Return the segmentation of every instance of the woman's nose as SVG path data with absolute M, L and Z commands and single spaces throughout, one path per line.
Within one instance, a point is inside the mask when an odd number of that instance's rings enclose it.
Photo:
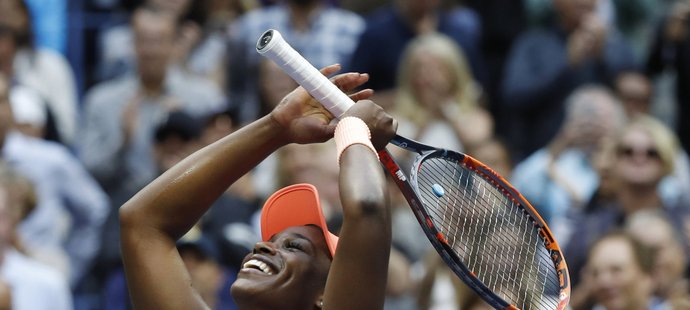
M 267 242 L 261 241 L 263 242 L 257 242 L 254 247 L 253 252 L 255 254 L 261 253 L 268 254 L 272 255 L 276 253 L 276 250 L 271 242 Z

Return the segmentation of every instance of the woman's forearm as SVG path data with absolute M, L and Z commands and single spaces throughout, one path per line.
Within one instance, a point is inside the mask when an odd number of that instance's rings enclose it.
M 253 168 L 275 150 L 287 143 L 282 128 L 267 116 L 198 151 L 167 171 L 143 189 L 124 205 L 120 211 L 122 220 L 143 221 L 138 223 L 157 230 L 175 239 L 179 237 L 194 225 L 215 200 L 234 182 Z M 141 227 L 141 225 L 129 225 L 124 227 Z

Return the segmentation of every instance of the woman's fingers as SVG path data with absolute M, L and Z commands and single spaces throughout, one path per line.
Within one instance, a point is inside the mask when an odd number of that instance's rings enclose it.
M 344 92 L 349 92 L 354 90 L 358 87 L 367 82 L 369 78 L 368 74 L 355 73 L 351 72 L 347 73 L 340 74 L 332 78 L 331 81 L 340 89 Z
M 374 92 L 372 89 L 365 89 L 348 96 L 355 102 L 356 102 L 360 100 L 370 99 Z
M 340 64 L 333 64 L 328 66 L 327 66 L 320 69 L 319 71 L 325 76 L 329 76 L 341 70 L 342 69 Z

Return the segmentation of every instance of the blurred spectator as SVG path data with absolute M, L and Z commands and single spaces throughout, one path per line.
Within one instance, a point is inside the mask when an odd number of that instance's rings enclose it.
M 675 92 L 678 126 L 677 131 L 681 142 L 686 151 L 690 149 L 690 104 L 690 90 L 687 85 L 690 85 L 690 1 L 680 0 L 675 3 L 661 24 L 653 40 L 647 63 L 647 72 L 653 76 L 658 76 L 665 71 L 675 72 L 676 77 Z
M 550 27 L 526 32 L 516 41 L 510 54 L 502 89 L 502 104 L 511 117 L 507 120 L 507 128 L 513 137 L 508 137 L 516 159 L 521 159 L 547 144 L 556 134 L 563 120 L 565 109 L 565 98 L 579 86 L 593 83 L 610 85 L 619 72 L 634 66 L 634 59 L 631 49 L 614 30 L 608 26 L 594 13 L 598 0 L 573 1 L 569 0 L 553 0 L 558 14 L 558 21 Z
M 34 36 L 31 16 L 23 0 L 5 0 L 0 2 L 0 72 L 10 77 L 13 83 L 22 84 L 35 90 L 40 94 L 48 109 L 48 131 L 46 135 L 48 139 L 58 141 L 70 146 L 74 141 L 77 129 L 77 122 L 79 117 L 76 87 L 72 70 L 66 59 L 55 51 L 34 47 Z
M 319 68 L 336 63 L 343 64 L 348 61 L 364 28 L 364 22 L 361 17 L 351 12 L 334 7 L 324 0 L 286 0 L 273 5 L 249 11 L 230 26 L 230 32 L 229 88 L 230 101 L 240 113 L 240 120 L 244 123 L 258 118 L 260 112 L 259 93 L 259 67 L 262 58 L 256 51 L 256 42 L 263 32 L 271 28 L 280 31 L 282 36 L 315 67 Z
M 610 145 L 613 158 L 605 161 L 611 164 L 610 178 L 605 184 L 614 190 L 610 198 L 597 200 L 597 204 L 590 203 L 585 212 L 573 217 L 574 229 L 569 241 L 564 243 L 565 255 L 568 259 L 568 265 L 571 271 L 571 282 L 577 286 L 581 269 L 584 263 L 586 250 L 596 239 L 610 231 L 621 227 L 629 215 L 639 210 L 658 210 L 668 217 L 676 229 L 684 232 L 684 223 L 688 218 L 688 200 L 679 198 L 678 192 L 670 196 L 663 195 L 662 181 L 669 178 L 673 171 L 678 154 L 678 143 L 672 132 L 660 122 L 648 116 L 638 116 L 625 126 L 615 137 Z
M 566 100 L 566 113 L 565 120 L 558 134 L 547 146 L 534 153 L 515 167 L 512 183 L 539 212 L 550 225 L 556 235 L 557 239 L 561 239 L 564 227 L 562 222 L 571 209 L 580 209 L 592 196 L 598 186 L 598 176 L 592 164 L 592 156 L 601 146 L 602 141 L 617 132 L 625 124 L 625 115 L 620 103 L 609 90 L 601 86 L 592 85 L 578 88 Z
M 36 208 L 20 226 L 18 230 L 20 239 L 30 253 L 38 259 L 61 269 L 64 274 L 68 275 L 72 285 L 77 285 L 90 267 L 93 259 L 100 245 L 99 238 L 103 221 L 107 215 L 108 209 L 107 198 L 101 189 L 79 162 L 65 147 L 59 144 L 26 136 L 13 130 L 14 122 L 8 96 L 9 86 L 8 80 L 0 75 L 0 156 L 35 184 L 38 200 Z M 68 258 L 66 263 L 60 260 Z
M 231 285 L 235 278 L 234 274 L 238 270 L 226 270 L 220 263 L 220 253 L 214 241 L 202 233 L 196 232 L 192 230 L 179 241 L 177 247 L 181 257 L 191 277 L 191 284 L 197 291 L 206 304 L 212 309 L 220 309 L 227 310 L 236 309 L 234 302 L 228 292 Z
M 55 270 L 31 258 L 20 252 L 13 246 L 17 227 L 21 219 L 21 206 L 16 193 L 10 192 L 15 188 L 16 172 L 5 163 L 0 161 L 0 286 L 7 285 L 8 291 L 0 293 L 1 296 L 11 292 L 11 300 L 4 300 L 0 296 L 0 309 L 51 309 L 72 310 L 72 297 L 66 277 Z M 11 306 L 2 305 L 9 301 Z
M 424 258 L 422 264 L 424 273 L 419 281 L 419 286 L 416 293 L 416 301 L 417 309 L 446 310 L 464 309 L 473 310 L 488 310 L 493 308 L 486 303 L 459 278 L 453 272 L 445 263 L 436 251 L 430 251 Z
M 687 237 L 683 232 L 676 229 L 665 215 L 657 210 L 643 210 L 633 213 L 626 222 L 625 229 L 635 238 L 643 244 L 654 251 L 652 271 L 652 278 L 654 282 L 654 294 L 669 305 L 671 309 L 690 309 L 690 296 L 688 279 L 685 278 L 688 264 L 687 243 Z
M 370 80 L 363 86 L 376 90 L 378 95 L 376 102 L 385 107 L 391 106 L 394 100 L 392 92 L 383 92 L 392 90 L 396 84 L 396 79 L 399 75 L 398 70 L 403 51 L 408 43 L 418 35 L 434 32 L 439 32 L 449 36 L 461 47 L 465 54 L 473 76 L 477 76 L 479 81 L 483 81 L 483 67 L 481 57 L 478 50 L 478 35 L 472 31 L 478 30 L 478 26 L 467 27 L 462 23 L 454 19 L 454 15 L 442 9 L 441 0 L 396 0 L 390 5 L 382 8 L 369 15 L 367 19 L 366 29 L 359 40 L 355 51 L 346 67 L 347 71 L 361 72 L 370 74 Z
M 651 110 L 653 94 L 653 86 L 649 78 L 641 73 L 634 71 L 627 71 L 619 74 L 615 81 L 615 91 L 622 103 L 628 117 L 633 117 L 639 114 L 650 114 Z
M 142 4 L 152 10 L 159 10 L 171 15 L 177 20 L 175 47 L 171 62 L 189 73 L 199 75 L 216 83 L 219 88 L 223 88 L 225 84 L 226 38 L 228 25 L 238 15 L 245 11 L 252 1 L 212 1 L 208 0 L 200 1 L 184 0 L 180 1 L 148 0 Z M 103 52 L 99 72 L 101 79 L 108 79 L 132 72 L 136 67 L 136 60 L 134 48 L 134 36 L 131 25 L 125 24 L 108 29 L 101 36 L 101 42 Z
M 570 305 L 575 309 L 629 310 L 658 309 L 665 309 L 652 294 L 653 288 L 652 273 L 653 255 L 651 251 L 630 235 L 622 232 L 613 232 L 598 239 L 592 246 L 588 254 L 586 283 L 584 288 L 591 297 L 596 305 L 592 308 L 587 307 L 586 302 L 581 303 L 574 295 Z
M 115 268 L 121 265 L 119 242 L 118 208 L 146 184 L 155 178 L 159 173 L 154 154 L 155 129 L 168 118 L 171 111 L 182 110 L 194 117 L 202 117 L 224 108 L 224 97 L 211 81 L 186 74 L 172 67 L 171 62 L 176 36 L 176 22 L 173 16 L 162 11 L 143 7 L 134 12 L 133 23 L 138 67 L 137 72 L 95 86 L 86 95 L 84 125 L 79 147 L 79 154 L 84 164 L 104 188 L 109 197 L 113 209 L 104 226 L 103 245 L 94 274 L 102 280 Z
M 228 291 L 235 274 L 241 267 L 242 261 L 259 239 L 251 227 L 251 218 L 256 210 L 255 206 L 234 195 L 229 190 L 213 204 L 209 211 L 178 243 L 178 249 L 189 272 L 194 286 L 208 305 L 213 309 L 236 309 Z M 225 117 L 230 111 L 219 112 L 206 119 L 193 116 L 183 111 L 173 111 L 155 129 L 153 149 L 157 173 L 161 174 L 207 143 L 212 143 L 233 131 L 232 119 L 227 124 Z M 129 309 L 129 299 L 122 269 L 119 266 L 108 272 L 105 287 L 104 302 L 110 310 L 122 310 Z M 118 231 L 112 229 L 108 233 L 110 241 L 119 243 Z
M 172 111 L 166 118 L 155 130 L 153 149 L 154 160 L 158 170 L 158 174 L 161 174 L 200 148 L 201 144 L 200 140 L 202 132 L 202 124 L 200 120 L 182 111 Z
M 606 24 L 619 30 L 621 34 L 630 44 L 636 59 L 644 59 L 647 55 L 649 44 L 649 40 L 654 30 L 654 26 L 660 19 L 670 5 L 677 0 L 599 0 L 596 10 L 597 14 Z M 527 0 L 527 14 L 529 22 L 533 27 L 543 26 L 552 22 L 555 17 L 554 7 L 551 0 Z
M 403 119 L 398 130 L 401 134 L 431 145 L 459 151 L 463 150 L 463 145 L 473 146 L 490 138 L 493 133 L 493 120 L 488 112 L 479 105 L 481 90 L 472 73 L 461 49 L 448 36 L 433 33 L 421 35 L 410 41 L 401 57 L 394 111 Z
M 175 20 L 170 14 L 147 8 L 139 8 L 133 18 L 133 26 L 135 33 L 136 53 L 139 65 L 136 75 L 130 74 L 95 86 L 86 96 L 85 109 L 85 125 L 80 147 L 80 155 L 86 166 L 100 182 L 112 198 L 114 206 L 118 206 L 130 197 L 158 173 L 153 162 L 152 146 L 155 127 L 163 121 L 168 113 L 173 110 L 182 109 L 195 116 L 200 117 L 223 108 L 224 100 L 219 90 L 207 80 L 185 74 L 170 66 L 175 40 Z

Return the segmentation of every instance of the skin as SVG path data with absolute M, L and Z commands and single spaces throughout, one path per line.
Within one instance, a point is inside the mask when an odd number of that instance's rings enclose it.
M 593 294 L 596 300 L 609 310 L 626 310 L 647 309 L 651 289 L 651 280 L 649 275 L 645 274 L 635 260 L 631 245 L 625 239 L 613 237 L 598 243 L 591 252 L 588 264 L 588 269 L 592 278 L 591 286 Z
M 634 153 L 630 156 L 624 155 L 619 155 L 619 159 L 616 164 L 618 174 L 626 184 L 636 188 L 649 188 L 654 189 L 664 175 L 664 173 L 661 160 L 657 157 L 650 157 L 645 154 L 646 150 L 657 150 L 656 145 L 651 136 L 643 128 L 634 127 L 624 134 L 621 138 L 619 143 L 621 148 L 632 148 Z
M 327 279 L 331 261 L 324 238 L 319 229 L 312 226 L 304 226 L 302 227 L 292 227 L 276 235 L 268 242 L 261 242 L 257 243 L 252 253 L 245 258 L 244 263 L 252 259 L 256 259 L 266 263 L 276 272 L 272 275 L 268 275 L 254 268 L 245 268 L 241 269 L 236 280 L 231 289 L 233 297 L 242 302 L 241 308 L 251 308 L 274 309 L 276 300 L 291 304 L 294 309 L 308 309 L 314 306 L 313 301 L 320 300 Z
M 11 129 L 14 123 L 13 118 L 12 112 L 9 100 L 9 84 L 7 79 L 4 75 L 0 73 L 0 150 L 4 144 L 5 138 L 7 134 Z
M 138 309 L 204 309 L 208 308 L 191 284 L 191 280 L 175 247 L 175 241 L 194 225 L 215 200 L 234 182 L 249 171 L 270 154 L 290 143 L 312 143 L 326 141 L 333 136 L 335 124 L 331 123 L 332 116 L 301 88 L 296 88 L 271 113 L 193 154 L 169 170 L 138 193 L 120 209 L 121 241 L 123 260 L 133 304 Z M 257 244 L 252 255 L 259 255 L 277 266 L 275 276 L 260 277 L 251 270 L 243 270 L 232 292 L 239 309 L 315 309 L 322 302 L 327 309 L 381 309 L 383 305 L 391 238 L 390 213 L 385 194 L 385 177 L 376 156 L 366 146 L 355 144 L 346 149 L 341 158 L 339 182 L 344 219 L 337 252 L 331 263 L 325 287 L 323 281 L 325 244 L 322 236 L 309 227 L 291 228 L 268 241 Z M 380 149 L 393 137 L 397 123 L 374 103 L 365 99 L 372 94 L 371 90 L 364 90 L 351 96 L 357 103 L 344 115 L 360 117 L 370 127 L 373 145 Z M 351 91 L 368 80 L 368 75 L 350 73 L 336 76 L 332 81 L 344 91 Z M 291 248 L 288 239 L 296 237 L 298 233 L 304 237 L 295 242 L 307 248 L 306 255 Z M 340 69 L 338 65 L 321 70 L 327 76 Z
M 683 283 L 686 264 L 686 255 L 683 249 L 683 244 L 678 240 L 673 226 L 666 220 L 659 217 L 650 216 L 648 217 L 637 217 L 628 224 L 627 230 L 638 240 L 643 244 L 655 250 L 654 266 L 652 272 L 656 294 L 667 299 L 672 299 L 674 293 L 678 293 L 679 284 Z

